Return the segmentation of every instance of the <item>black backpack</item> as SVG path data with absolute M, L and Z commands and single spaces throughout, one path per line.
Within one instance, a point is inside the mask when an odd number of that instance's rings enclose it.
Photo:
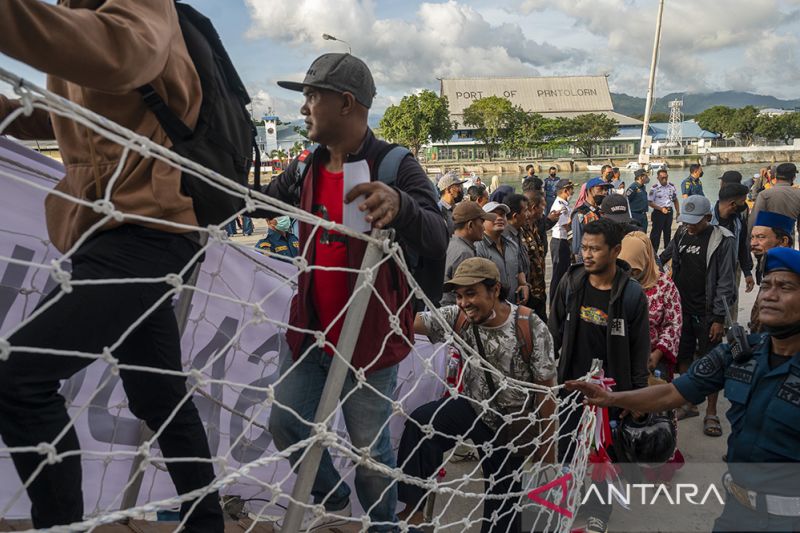
M 407 245 L 403 247 L 406 262 L 412 272 L 413 277 L 426 295 L 434 304 L 438 305 L 442 297 L 446 263 L 445 257 L 433 259 L 420 257 L 411 250 L 410 243 L 400 243 Z M 387 144 L 378 153 L 372 165 L 376 180 L 392 186 L 396 179 L 401 163 L 411 152 L 406 148 L 396 144 Z M 299 199 L 301 194 L 302 185 L 309 168 L 310 157 L 319 146 L 312 145 L 299 156 L 296 163 L 292 182 L 289 187 L 290 193 Z M 422 311 L 421 301 L 415 300 L 415 311 Z M 434 196 L 438 198 L 438 192 L 431 181 L 431 186 Z
M 255 149 L 255 181 L 257 190 L 259 185 L 260 155 L 256 142 L 257 133 L 246 107 L 250 102 L 250 98 L 210 20 L 190 6 L 176 1 L 175 5 L 184 40 L 201 82 L 203 97 L 196 128 L 192 131 L 166 104 L 164 100 L 150 84 L 138 88 L 145 103 L 154 114 L 173 143 L 172 149 L 177 153 L 222 175 L 248 188 L 248 179 Z M 181 185 L 183 192 L 192 198 L 195 214 L 201 226 L 221 223 L 244 208 L 244 198 L 184 172 Z

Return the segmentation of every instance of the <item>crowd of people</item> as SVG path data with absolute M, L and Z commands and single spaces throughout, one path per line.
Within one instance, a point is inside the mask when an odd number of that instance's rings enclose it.
M 590 373 L 593 359 L 602 361 L 604 374 L 616 382 L 612 398 L 626 398 L 619 408 L 650 411 L 651 403 L 630 409 L 632 399 L 655 396 L 628 394 L 658 382 L 669 388 L 674 433 L 679 420 L 699 415 L 697 405 L 705 403 L 702 431 L 711 438 L 724 434 L 717 410 L 718 382 L 728 390 L 737 379 L 755 388 L 757 377 L 780 368 L 784 378 L 799 362 L 797 349 L 769 350 L 769 342 L 778 330 L 794 339 L 800 325 L 790 322 L 800 309 L 779 307 L 774 287 L 764 294 L 763 281 L 778 277 L 792 279 L 792 283 L 779 285 L 790 292 L 800 287 L 800 253 L 792 249 L 800 211 L 800 189 L 791 186 L 798 170 L 792 162 L 771 166 L 766 180 L 743 183 L 741 173 L 729 170 L 721 175 L 718 199 L 714 204 L 703 194 L 703 167 L 694 163 L 677 191 L 664 168 L 656 171 L 657 183 L 648 189 L 650 177 L 646 170 L 637 170 L 628 188 L 610 166 L 584 184 L 575 207 L 569 203 L 577 186 L 551 168 L 544 182 L 529 173 L 522 180 L 523 195 L 512 193 L 482 206 L 467 200 L 455 207 L 484 225 L 484 238 L 503 243 L 504 253 L 489 254 L 458 244 L 459 235 L 451 239 L 449 248 L 461 253 L 448 255 L 446 270 L 451 291 L 443 298 L 441 312 L 458 323 L 451 315 L 460 309 L 469 319 L 458 332 L 472 346 L 488 345 L 501 317 L 528 308 L 535 310 L 535 323 L 547 324 L 554 351 L 533 351 L 530 359 L 543 366 L 555 361 L 554 379 L 586 392 L 593 402 L 611 405 L 615 415 L 620 413 L 605 391 L 576 381 Z M 734 360 L 724 335 L 736 323 L 741 279 L 748 293 L 760 282 L 763 286 L 749 316 L 750 344 L 755 354 L 746 375 L 725 370 Z M 733 433 L 724 459 L 746 460 L 733 446 L 752 435 L 764 434 L 759 420 L 743 426 L 741 413 L 748 410 L 749 397 L 728 395 Z M 568 463 L 575 452 L 576 417 L 560 416 L 557 436 L 559 461 Z M 607 531 L 611 513 L 611 504 L 588 500 L 586 532 Z M 717 525 L 748 517 L 751 521 L 770 510 L 752 505 L 743 510 L 730 503 Z M 509 300 L 481 313 L 473 299 L 481 297 L 487 284 L 486 303 L 494 299 L 493 285 Z M 477 280 L 464 275 L 475 270 L 480 257 L 493 262 L 492 276 Z M 756 453 L 761 461 L 797 462 L 800 456 L 775 451 Z M 442 332 L 432 332 L 429 313 L 419 314 L 417 331 L 439 342 Z M 546 232 L 551 231 L 550 250 L 552 261 L 549 296 L 544 286 Z M 486 349 L 485 360 L 511 377 L 513 364 Z M 668 479 L 685 459 L 675 446 L 666 461 L 676 467 L 658 471 Z M 768 354 L 768 368 L 762 375 L 752 370 L 761 352 Z M 800 433 L 766 435 L 800 446 Z M 781 410 L 795 424 L 800 423 L 800 407 Z M 799 525 L 797 515 L 786 512 L 775 521 Z M 440 178 L 440 188 L 458 186 L 456 175 Z M 476 403 L 485 398 L 488 390 L 464 392 Z M 776 398 L 798 398 L 797 389 L 792 393 L 771 391 Z M 519 287 L 528 282 L 527 301 Z M 418 413 L 425 424 L 430 421 L 424 410 Z M 475 379 L 468 365 L 466 380 Z M 778 320 L 777 308 L 787 313 Z M 673 235 L 673 219 L 680 223 Z M 716 382 L 705 382 L 713 372 Z M 480 238 L 475 224 L 473 240 Z M 507 239 L 500 241 L 500 229 Z
M 467 439 L 477 446 L 490 497 L 483 501 L 482 531 L 520 531 L 519 505 L 506 494 L 520 490 L 519 467 L 530 457 L 548 464 L 568 464 L 582 443 L 575 439 L 579 410 L 558 410 L 552 396 L 505 384 L 505 377 L 549 388 L 559 383 L 583 393 L 586 403 L 609 407 L 615 421 L 675 408 L 683 418 L 697 415 L 696 405 L 707 402 L 703 431 L 712 438 L 721 435 L 715 395 L 723 388 L 731 402 L 728 462 L 800 462 L 800 253 L 792 249 L 800 207 L 800 192 L 791 186 L 798 170 L 791 162 L 774 166 L 747 187 L 738 173 L 726 173 L 716 205 L 703 195 L 701 165 L 693 165 L 678 192 L 663 169 L 648 192 L 649 173 L 638 171 L 629 187 L 611 166 L 583 185 L 575 206 L 570 204 L 576 185 L 552 167 L 542 181 L 529 166 L 520 191 L 492 177 L 490 186 L 449 173 L 438 180 L 439 196 L 414 156 L 402 153 L 391 181 L 375 179 L 344 192 L 344 163 L 365 161 L 374 169 L 390 147 L 367 126 L 376 89 L 368 66 L 350 54 L 324 54 L 314 61 L 303 80 L 278 82 L 282 88 L 302 92 L 307 137 L 317 144 L 261 190 L 264 194 L 341 225 L 345 203 L 355 202 L 372 228 L 392 228 L 415 277 L 435 279 L 444 293 L 438 312 L 479 356 L 462 355 L 461 394 L 422 405 L 409 415 L 396 456 L 388 433 L 399 364 L 410 353 L 415 332 L 440 343 L 451 336 L 429 309 L 415 314 L 408 280 L 396 262 L 383 262 L 373 274 L 372 290 L 341 397 L 341 409 L 353 449 L 386 468 L 357 464 L 355 490 L 373 531 L 398 531 L 397 501 L 407 504 L 401 515 L 417 532 L 427 491 L 389 475 L 397 469 L 423 481 L 436 475 L 446 450 Z M 222 532 L 224 525 L 205 428 L 187 390 L 169 284 L 142 282 L 182 271 L 187 278 L 201 253 L 198 206 L 181 186 L 181 169 L 111 142 L 100 142 L 66 117 L 34 108 L 16 118 L 3 133 L 22 138 L 57 138 L 67 173 L 48 199 L 45 212 L 52 243 L 62 253 L 72 249 L 72 291 L 53 290 L 30 320 L 10 336 L 0 367 L 0 431 L 31 500 L 33 527 L 45 528 L 83 521 L 79 442 L 58 387 L 95 359 L 72 354 L 108 354 L 126 366 L 119 372 L 133 413 L 154 430 L 170 476 L 182 496 L 181 517 L 187 531 Z M 65 6 L 39 2 L 9 2 L 0 24 L 0 51 L 48 72 L 50 89 L 164 146 L 173 145 L 137 89 L 145 85 L 167 97 L 172 111 L 190 131 L 196 126 L 202 98 L 201 81 L 186 48 L 173 1 L 89 2 Z M 295 446 L 310 436 L 367 243 L 302 221 L 295 236 L 289 218 L 270 212 L 270 232 L 257 246 L 281 257 L 303 253 L 311 266 L 299 272 L 286 335 L 291 356 L 282 360 L 269 422 L 273 442 L 295 466 L 305 451 Z M 730 495 L 716 529 L 740 527 L 798 529 L 800 493 L 780 475 L 752 477 L 732 469 L 726 486 Z M 302 528 L 332 526 L 350 516 L 350 490 L 325 449 L 310 495 L 326 514 L 305 513 Z M 738 283 L 744 275 L 746 291 L 761 284 L 750 326 L 753 334 L 740 344 L 721 342 L 737 308 Z M 113 204 L 132 218 L 104 220 L 91 206 L 114 176 Z M 586 532 L 606 532 L 611 514 L 609 503 L 590 502 Z M 616 384 L 613 392 L 583 381 L 597 359 Z M 0 118 L 15 112 L 26 104 L 0 95 Z M 548 291 L 545 258 L 553 257 Z M 657 373 L 665 383 L 647 386 Z M 673 216 L 682 224 L 672 236 Z M 662 462 L 677 455 L 673 445 Z

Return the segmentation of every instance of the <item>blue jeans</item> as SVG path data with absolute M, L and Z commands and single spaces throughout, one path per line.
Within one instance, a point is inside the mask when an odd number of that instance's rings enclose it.
M 312 348 L 289 373 L 293 358 L 287 356 L 281 363 L 281 380 L 275 390 L 275 403 L 270 414 L 269 427 L 276 446 L 281 450 L 309 437 L 310 427 L 304 421 L 313 421 L 331 363 L 331 357 L 318 348 Z M 390 400 L 396 387 L 397 377 L 397 365 L 369 373 L 365 381 L 373 388 L 359 386 L 353 372 L 348 373 L 341 396 L 347 399 L 341 405 L 347 430 L 353 447 L 358 449 L 370 446 L 370 455 L 374 460 L 391 468 L 396 467 L 396 459 L 392 449 L 387 421 L 392 413 Z M 370 468 L 357 466 L 355 478 L 356 493 L 362 506 L 368 513 L 373 523 L 384 523 L 370 527 L 370 532 L 394 531 L 396 522 L 397 486 L 390 477 L 385 476 Z M 326 509 L 332 511 L 344 508 L 350 499 L 350 488 L 342 481 L 329 453 L 325 450 L 311 491 L 315 503 L 323 503 Z M 294 466 L 304 450 L 291 454 L 291 461 Z M 303 421 L 296 416 L 291 410 L 296 411 Z
M 254 226 L 252 220 L 249 216 L 244 215 L 243 214 L 241 218 L 242 222 L 242 226 L 243 234 L 246 236 L 252 235 L 254 231 Z

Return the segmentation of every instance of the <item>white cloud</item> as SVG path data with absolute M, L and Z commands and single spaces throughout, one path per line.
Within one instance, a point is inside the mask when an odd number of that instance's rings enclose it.
M 257 119 L 266 114 L 273 114 L 278 116 L 285 121 L 290 121 L 301 117 L 299 110 L 302 101 L 302 97 L 299 92 L 295 99 L 279 97 L 274 96 L 271 92 L 262 88 L 254 87 L 250 87 L 249 90 L 251 96 L 252 114 Z M 276 87 L 275 92 L 286 92 Z
M 252 38 L 267 38 L 315 53 L 345 49 L 344 45 L 321 40 L 321 33 L 326 32 L 350 43 L 354 54 L 364 59 L 370 66 L 380 93 L 408 92 L 412 87 L 436 87 L 436 78 L 463 76 L 477 77 L 498 75 L 517 76 L 538 74 L 537 68 L 563 63 L 578 64 L 583 60 L 584 53 L 567 47 L 562 48 L 528 39 L 519 24 L 492 24 L 478 11 L 454 0 L 443 3 L 421 3 L 410 20 L 381 19 L 376 16 L 373 2 L 369 0 L 342 0 L 334 2 L 322 0 L 245 0 L 251 12 L 252 25 L 247 34 Z
M 732 0 L 705 2 L 693 0 L 668 0 L 664 11 L 657 92 L 682 91 L 699 92 L 730 89 L 752 90 L 789 97 L 791 91 L 775 90 L 772 81 L 759 78 L 758 72 L 780 70 L 786 63 L 787 54 L 794 56 L 794 50 L 789 51 L 786 32 L 791 31 L 798 21 L 798 11 L 791 6 L 800 5 L 800 0 Z M 614 90 L 642 95 L 646 90 L 658 2 L 654 0 L 519 0 L 513 8 L 530 15 L 554 10 L 569 17 L 577 31 L 589 32 L 604 39 L 605 45 L 593 50 L 589 63 L 611 66 L 611 83 Z M 794 68 L 791 77 L 800 82 L 800 70 Z M 797 42 L 793 35 L 788 40 Z

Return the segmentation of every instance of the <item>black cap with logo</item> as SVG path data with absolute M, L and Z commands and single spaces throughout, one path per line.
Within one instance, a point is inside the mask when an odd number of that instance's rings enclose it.
M 358 102 L 367 108 L 371 107 L 376 90 L 372 75 L 366 64 L 361 60 L 347 53 L 328 53 L 317 58 L 309 68 L 303 82 L 285 81 L 277 81 L 278 85 L 283 88 L 296 91 L 302 91 L 306 86 L 330 90 L 341 93 L 350 92 Z
M 603 201 L 600 208 L 602 217 L 620 223 L 628 223 L 632 221 L 629 211 L 627 198 L 625 196 L 618 194 L 612 194 L 607 196 Z

